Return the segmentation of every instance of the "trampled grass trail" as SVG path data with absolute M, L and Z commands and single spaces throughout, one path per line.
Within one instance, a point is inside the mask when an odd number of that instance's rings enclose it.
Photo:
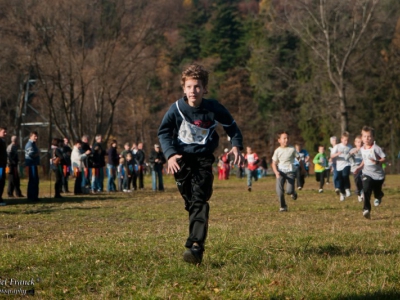
M 150 177 L 146 177 L 145 190 L 128 193 L 106 193 L 84 196 L 65 195 L 63 199 L 49 198 L 49 181 L 41 184 L 42 201 L 34 205 L 24 199 L 6 200 L 8 205 L 0 208 L 0 297 L 10 298 L 5 293 L 15 294 L 14 299 L 19 299 L 24 292 L 35 293 L 35 299 L 400 299 L 400 175 L 387 176 L 381 207 L 372 207 L 371 220 L 363 219 L 361 205 L 354 194 L 341 203 L 330 185 L 325 186 L 324 193 L 320 194 L 314 176 L 306 178 L 305 188 L 299 192 L 298 200 L 294 201 L 288 197 L 288 212 L 280 214 L 275 189 L 275 179 L 271 177 L 262 178 L 254 183 L 252 192 L 247 191 L 245 179 L 232 178 L 226 181 L 215 180 L 210 215 L 209 233 L 203 263 L 199 266 L 186 264 L 182 259 L 187 232 L 188 217 L 172 177 L 166 175 L 166 192 L 151 192 Z

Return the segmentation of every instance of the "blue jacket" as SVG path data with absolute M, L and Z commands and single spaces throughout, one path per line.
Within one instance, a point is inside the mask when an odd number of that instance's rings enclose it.
M 219 137 L 214 127 L 219 123 L 223 126 L 224 130 L 231 139 L 232 146 L 237 146 L 241 151 L 243 148 L 242 139 L 242 135 L 235 121 L 227 109 L 216 100 L 208 99 L 203 99 L 199 107 L 191 107 L 186 103 L 187 98 L 185 97 L 172 104 L 163 119 L 158 131 L 158 135 L 162 149 L 167 159 L 173 155 L 187 153 L 202 155 L 212 154 L 218 146 L 219 141 Z M 180 129 L 183 136 L 181 125 L 184 119 L 193 126 L 210 130 L 203 144 L 199 143 L 185 143 L 184 139 L 178 137 Z
M 36 166 L 40 165 L 40 152 L 35 142 L 28 140 L 28 141 L 25 147 L 25 165 L 28 166 Z

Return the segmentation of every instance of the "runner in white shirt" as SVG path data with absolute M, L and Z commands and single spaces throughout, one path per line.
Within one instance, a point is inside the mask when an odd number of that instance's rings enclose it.
M 305 173 L 303 161 L 301 161 L 299 155 L 294 147 L 288 146 L 288 134 L 285 132 L 281 132 L 277 135 L 280 146 L 275 151 L 272 158 L 272 167 L 274 172 L 276 176 L 276 191 L 279 198 L 280 204 L 280 212 L 287 212 L 287 206 L 285 201 L 284 190 L 284 186 L 287 181 L 286 194 L 291 195 L 292 199 L 295 200 L 297 199 L 297 194 L 294 189 L 295 178 L 297 169 L 295 162 L 296 157 L 300 162 L 300 167 L 303 173 Z
M 361 149 L 363 160 L 359 167 L 353 172 L 356 174 L 362 170 L 363 173 L 362 178 L 364 194 L 364 198 L 363 217 L 370 219 L 371 204 L 370 202 L 372 191 L 376 198 L 374 203 L 375 207 L 380 205 L 384 194 L 382 191 L 385 175 L 382 165 L 386 159 L 386 155 L 379 146 L 375 144 L 374 137 L 374 129 L 368 126 L 364 126 L 362 129 L 362 141 L 364 145 Z
M 340 201 L 344 201 L 347 196 L 348 198 L 351 194 L 350 189 L 350 169 L 351 165 L 348 159 L 351 148 L 348 144 L 349 134 L 348 132 L 344 132 L 341 137 L 341 143 L 334 146 L 331 152 L 331 157 L 332 159 L 336 158 L 336 162 L 337 182 L 340 185 L 335 188 L 339 188 L 340 194 Z

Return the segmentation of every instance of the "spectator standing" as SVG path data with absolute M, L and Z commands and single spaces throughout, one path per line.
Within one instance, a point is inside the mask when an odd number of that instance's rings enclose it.
M 164 191 L 163 179 L 163 175 L 162 173 L 163 169 L 163 165 L 167 162 L 166 161 L 164 154 L 161 149 L 159 144 L 154 144 L 154 148 L 151 152 L 149 159 L 150 165 L 151 165 L 152 181 L 152 190 L 155 191 L 157 190 L 157 180 L 158 182 L 158 191 Z
M 143 150 L 143 143 L 138 143 L 137 150 L 135 157 L 136 162 L 138 167 L 137 176 L 139 180 L 139 189 L 144 189 L 144 176 L 145 158 L 145 154 Z
M 117 168 L 119 163 L 119 156 L 117 152 L 117 141 L 113 140 L 111 143 L 110 147 L 107 152 L 108 157 L 108 161 L 107 166 L 108 172 L 107 191 L 110 192 L 115 192 L 116 190 L 115 180 Z
M 64 141 L 64 145 L 62 150 L 64 158 L 65 164 L 63 167 L 62 187 L 62 191 L 65 193 L 69 193 L 68 182 L 69 177 L 71 173 L 71 158 L 72 150 L 70 146 L 69 145 L 69 139 L 65 136 L 63 140 Z
M 50 165 L 55 175 L 55 194 L 54 198 L 62 198 L 61 194 L 63 182 L 63 175 L 64 177 L 63 169 L 65 165 L 65 161 L 62 150 L 64 145 L 63 140 L 56 138 L 55 137 L 52 141 L 51 145 L 50 154 L 51 159 L 50 160 Z
M 119 164 L 117 168 L 118 186 L 118 190 L 120 191 L 122 191 L 127 188 L 124 187 L 126 180 L 126 168 L 125 159 L 122 157 L 120 157 L 119 160 Z
M 82 178 L 84 173 L 84 164 L 83 162 L 91 152 L 90 148 L 86 152 L 82 152 L 82 142 L 81 140 L 77 140 L 74 145 L 73 148 L 71 156 L 71 165 L 75 178 L 74 190 L 74 194 L 76 195 L 84 193 L 87 193 L 87 189 L 86 189 L 84 184 L 82 187 L 82 182 L 83 182 Z
M 82 143 L 81 144 L 81 153 L 87 153 L 87 151 L 90 151 L 87 155 L 83 160 L 82 182 L 82 187 L 84 188 L 83 192 L 90 189 L 91 185 L 91 180 L 92 174 L 91 170 L 92 166 L 90 162 L 91 161 L 93 156 L 91 152 L 91 148 L 89 144 L 89 138 L 87 135 L 83 135 L 81 139 Z
M 17 136 L 12 136 L 11 140 L 11 144 L 7 146 L 8 164 L 9 169 L 8 182 L 8 197 L 13 197 L 15 192 L 16 197 L 24 197 L 20 189 L 20 179 L 19 172 L 18 168 L 19 164 L 18 147 L 19 148 Z
M 103 148 L 102 143 L 102 136 L 100 135 L 96 135 L 95 140 L 95 142 L 92 147 L 93 160 L 92 175 L 92 184 L 91 186 L 92 192 L 102 192 L 104 189 L 104 174 L 105 160 L 106 152 Z
M 130 150 L 130 146 L 129 143 L 125 143 L 124 146 L 124 150 L 120 153 L 119 157 L 125 158 L 124 159 L 126 162 L 126 156 L 128 153 L 132 153 L 132 150 Z
M 6 205 L 2 197 L 3 191 L 4 191 L 6 175 L 7 159 L 7 145 L 4 139 L 7 134 L 7 128 L 5 127 L 0 127 L 0 206 L 2 206 Z
M 35 202 L 39 201 L 39 184 L 38 165 L 40 165 L 40 151 L 36 144 L 38 137 L 38 133 L 34 130 L 30 135 L 29 139 L 25 146 L 25 165 L 28 169 L 28 176 L 27 197 L 29 201 Z

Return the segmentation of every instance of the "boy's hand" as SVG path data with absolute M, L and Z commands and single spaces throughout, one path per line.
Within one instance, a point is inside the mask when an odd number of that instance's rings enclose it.
M 235 164 L 240 165 L 244 163 L 244 158 L 240 151 L 239 150 L 235 145 L 227 154 L 232 154 L 234 155 L 234 159 L 233 164 Z
M 280 178 L 280 173 L 278 172 L 275 173 L 276 177 L 276 178 Z
M 177 161 L 177 159 L 181 158 L 182 156 L 183 155 L 176 154 L 172 156 L 168 159 L 168 165 L 167 172 L 171 174 L 177 173 L 180 169 L 180 167 Z

